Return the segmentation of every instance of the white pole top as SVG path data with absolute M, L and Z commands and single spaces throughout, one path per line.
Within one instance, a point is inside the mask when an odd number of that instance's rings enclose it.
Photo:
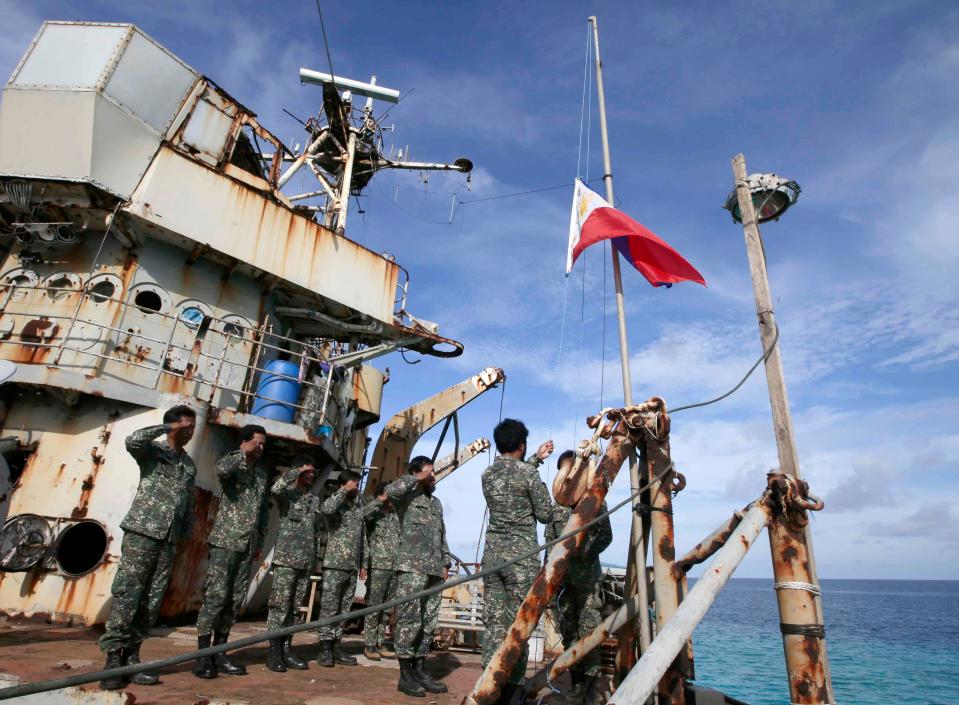
M 387 88 L 381 86 L 340 77 L 304 68 L 301 68 L 299 74 L 302 83 L 324 84 L 332 82 L 337 88 L 348 89 L 355 94 L 381 100 L 395 104 L 399 101 L 400 91 Z

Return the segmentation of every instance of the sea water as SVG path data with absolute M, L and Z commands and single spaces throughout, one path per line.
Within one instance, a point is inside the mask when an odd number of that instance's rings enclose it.
M 941 705 L 959 703 L 959 581 L 851 580 L 822 580 L 828 654 L 837 702 L 841 705 Z M 731 579 L 694 634 L 696 683 L 722 691 L 751 705 L 782 705 L 790 703 L 776 601 L 771 579 Z

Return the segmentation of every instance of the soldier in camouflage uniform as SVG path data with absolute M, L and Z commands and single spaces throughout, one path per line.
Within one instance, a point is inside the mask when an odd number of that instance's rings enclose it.
M 367 531 L 369 551 L 369 563 L 367 573 L 367 586 L 366 601 L 368 605 L 381 604 L 388 599 L 394 574 L 394 565 L 397 547 L 399 542 L 399 520 L 385 491 L 388 483 L 380 482 L 374 493 L 376 509 L 367 518 Z M 378 662 L 382 657 L 395 658 L 395 653 L 386 649 L 384 643 L 388 613 L 376 613 L 366 616 L 364 620 L 365 643 L 364 656 Z
M 197 620 L 198 648 L 203 649 L 213 645 L 225 644 L 247 594 L 253 561 L 259 557 L 269 520 L 267 493 L 269 477 L 266 469 L 259 464 L 266 442 L 266 431 L 261 425 L 247 425 L 241 431 L 239 449 L 222 457 L 215 468 L 222 490 L 219 507 L 214 525 L 208 539 L 209 561 L 203 601 Z M 215 678 L 218 672 L 228 675 L 246 675 L 245 666 L 231 662 L 224 652 L 215 656 L 198 658 L 193 673 L 200 678 Z
M 442 504 L 433 494 L 435 486 L 432 460 L 420 455 L 410 462 L 406 475 L 386 487 L 387 495 L 396 508 L 400 526 L 400 538 L 395 561 L 394 593 L 397 598 L 435 586 L 447 580 L 451 559 L 447 544 Z M 399 605 L 394 640 L 401 671 L 397 690 L 411 696 L 424 697 L 426 691 L 433 693 L 447 692 L 447 686 L 429 676 L 424 667 L 438 619 L 442 593 L 438 593 Z
M 481 484 L 488 507 L 488 524 L 482 566 L 484 570 L 511 560 L 538 545 L 537 522 L 545 524 L 552 518 L 553 503 L 537 469 L 553 450 L 552 440 L 543 443 L 534 455 L 524 462 L 527 446 L 528 431 L 522 421 L 505 418 L 494 430 L 494 441 L 500 456 L 482 473 Z M 484 614 L 483 663 L 484 669 L 503 640 L 540 568 L 539 557 L 535 556 L 511 565 L 484 578 Z M 528 649 L 524 644 L 522 653 L 501 691 L 499 702 L 507 705 L 521 689 L 525 679 Z
M 187 406 L 179 405 L 168 410 L 163 416 L 163 424 L 140 429 L 126 438 L 126 448 L 138 463 L 140 479 L 132 505 L 120 525 L 124 532 L 121 556 L 112 587 L 113 604 L 98 646 L 107 653 L 105 669 L 140 663 L 140 645 L 155 622 L 170 578 L 178 538 L 189 531 L 194 513 L 196 466 L 184 448 L 195 431 L 196 413 Z M 160 682 L 158 673 L 144 672 L 130 677 L 130 683 L 150 685 Z M 107 690 L 121 689 L 126 681 L 122 676 L 101 680 L 100 687 Z
M 360 474 L 349 468 L 341 474 L 341 486 L 321 506 L 321 513 L 326 520 L 327 540 L 323 564 L 323 579 L 319 618 L 331 617 L 349 611 L 354 597 L 358 571 L 363 566 L 366 543 L 365 521 L 366 513 L 359 491 Z M 342 634 L 342 623 L 319 627 L 320 652 L 316 663 L 321 666 L 332 667 L 336 663 L 347 665 L 356 665 L 356 659 L 343 651 L 339 644 Z
M 565 650 L 592 631 L 602 622 L 601 611 L 603 605 L 601 585 L 602 573 L 600 555 L 613 541 L 610 520 L 606 518 L 587 529 L 578 554 L 570 557 L 565 575 L 555 602 L 555 611 Z M 570 670 L 573 688 L 567 696 L 570 702 L 588 705 L 603 702 L 597 680 L 600 674 L 600 653 L 596 648 Z M 545 532 L 545 542 L 561 536 L 572 512 L 572 508 L 557 504 Z M 560 470 L 575 461 L 574 451 L 568 450 L 561 454 L 557 464 Z M 607 508 L 604 502 L 598 513 L 605 513 Z
M 269 632 L 295 623 L 297 610 L 304 600 L 314 559 L 315 545 L 319 531 L 319 498 L 309 490 L 315 478 L 315 469 L 310 461 L 295 462 L 295 467 L 280 468 L 280 475 L 270 491 L 281 502 L 279 527 L 273 555 L 273 581 L 266 627 Z M 292 637 L 271 639 L 267 663 L 268 670 L 284 673 L 289 668 L 305 671 L 308 667 L 306 662 L 298 658 L 292 650 Z

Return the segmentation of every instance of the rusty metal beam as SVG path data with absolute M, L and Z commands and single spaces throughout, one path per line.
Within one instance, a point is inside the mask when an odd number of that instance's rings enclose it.
M 454 412 L 490 389 L 505 381 L 506 376 L 502 369 L 489 367 L 476 375 L 413 405 L 394 415 L 383 427 L 374 449 L 371 463 L 373 467 L 366 483 L 366 493 L 371 493 L 380 481 L 393 481 L 405 472 L 412 449 L 424 433 Z
M 693 589 L 669 620 L 661 627 L 651 645 L 634 668 L 619 686 L 609 701 L 609 705 L 631 705 L 644 702 L 657 689 L 662 696 L 663 684 L 669 680 L 669 672 L 680 657 L 693 631 L 706 613 L 716 597 L 770 519 L 770 510 L 761 500 L 752 505 L 730 539 L 719 552 L 702 577 L 697 582 Z
M 688 572 L 692 566 L 701 563 L 709 558 L 725 544 L 742 519 L 746 509 L 734 512 L 730 520 L 725 522 L 673 564 L 674 575 L 678 578 Z
M 650 484 L 650 515 L 654 594 L 657 632 L 661 631 L 676 611 L 683 596 L 683 577 L 677 578 L 672 569 L 675 556 L 673 514 L 671 494 L 674 486 L 675 471 L 671 471 L 661 479 L 656 479 L 671 466 L 667 424 L 664 434 L 648 437 L 645 446 L 645 456 L 647 464 L 647 477 Z M 684 674 L 688 673 L 688 658 L 682 654 L 667 670 L 658 688 L 659 704 L 681 705 L 685 702 L 684 687 Z
M 499 646 L 472 690 L 463 700 L 464 705 L 490 705 L 495 702 L 513 667 L 521 655 L 524 646 L 547 606 L 555 596 L 565 574 L 570 556 L 578 550 L 584 539 L 584 533 L 577 531 L 597 514 L 616 475 L 644 436 L 668 434 L 668 420 L 662 400 L 656 399 L 641 405 L 612 411 L 607 414 L 610 423 L 596 432 L 611 440 L 584 497 L 575 507 L 562 533 L 578 532 L 552 548 L 543 567 L 539 572 L 507 633 L 507 637 Z M 603 418 L 594 416 L 590 421 L 591 428 L 599 428 Z
M 488 439 L 481 437 L 464 446 L 457 455 L 451 454 L 439 459 L 434 463 L 436 483 L 452 474 L 457 469 L 477 455 L 488 450 L 492 446 Z
M 822 508 L 822 502 L 815 498 L 809 499 L 808 484 L 794 476 L 780 473 L 770 473 L 768 479 L 769 487 L 776 505 L 776 515 L 768 528 L 782 635 L 789 682 L 790 702 L 799 705 L 816 705 L 834 703 L 826 649 L 824 621 L 819 594 L 818 582 L 812 567 L 809 545 L 805 539 L 808 520 L 805 515 L 805 509 L 817 510 Z
M 641 595 L 636 593 L 614 612 L 608 616 L 592 631 L 573 644 L 551 663 L 537 671 L 527 682 L 527 692 L 536 694 L 553 682 L 561 675 L 610 638 L 618 631 L 641 615 L 647 615 L 648 605 L 641 609 L 642 602 L 648 593 Z

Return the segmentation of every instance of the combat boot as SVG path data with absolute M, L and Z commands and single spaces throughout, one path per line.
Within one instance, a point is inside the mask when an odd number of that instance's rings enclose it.
M 603 681 L 597 675 L 590 675 L 585 677 L 583 701 L 583 705 L 602 705 L 607 699 Z
M 332 656 L 335 663 L 343 665 L 357 665 L 357 660 L 343 650 L 340 646 L 339 640 L 334 640 L 332 643 Z
M 212 656 L 202 656 L 197 659 L 192 673 L 199 678 L 208 679 L 217 678 L 217 673 Z M 212 635 L 206 635 L 198 636 L 198 649 L 205 649 L 211 646 Z
M 219 672 L 228 675 L 246 675 L 247 671 L 244 665 L 232 663 L 225 653 L 218 653 L 213 657 L 216 668 Z M 216 633 L 213 642 L 214 645 L 219 645 L 227 643 L 229 638 L 229 632 L 223 633 Z
M 161 681 L 158 673 L 154 671 L 142 671 L 129 676 L 129 682 L 138 685 L 156 685 Z M 139 649 L 140 651 L 140 644 L 135 645 L 127 648 L 125 654 L 125 664 L 131 666 L 140 664 Z
M 382 657 L 381 656 L 379 650 L 374 646 L 366 646 L 363 653 L 364 657 L 372 661 L 380 661 Z
M 384 645 L 380 645 L 377 650 L 380 656 L 385 659 L 396 659 L 396 654 L 393 648 Z
M 570 677 L 572 684 L 572 688 L 566 695 L 567 701 L 574 703 L 581 701 L 583 697 L 585 689 L 585 677 L 583 671 L 577 668 L 569 670 Z
M 104 670 L 108 670 L 124 666 L 124 649 L 117 649 L 112 651 L 107 652 Z M 118 690 L 124 687 L 126 680 L 124 676 L 112 676 L 99 681 L 99 687 L 103 690 Z
M 287 671 L 282 652 L 281 639 L 271 639 L 269 642 L 269 647 L 267 659 L 267 669 L 274 672 L 285 672 Z
M 399 658 L 400 671 L 400 675 L 397 687 L 398 691 L 413 697 L 425 697 L 425 690 L 416 677 L 413 667 L 412 659 L 404 658 Z
M 330 640 L 321 640 L 319 643 L 319 652 L 317 660 L 317 665 L 324 667 L 334 667 L 334 660 L 331 649 L 332 643 Z
M 297 670 L 308 670 L 308 663 L 298 657 L 292 648 L 292 636 L 289 636 L 282 640 L 281 649 L 283 663 L 288 667 Z
M 432 693 L 444 693 L 448 692 L 448 688 L 445 684 L 434 679 L 425 671 L 425 657 L 417 657 L 413 659 L 413 668 L 415 677 L 427 692 Z

